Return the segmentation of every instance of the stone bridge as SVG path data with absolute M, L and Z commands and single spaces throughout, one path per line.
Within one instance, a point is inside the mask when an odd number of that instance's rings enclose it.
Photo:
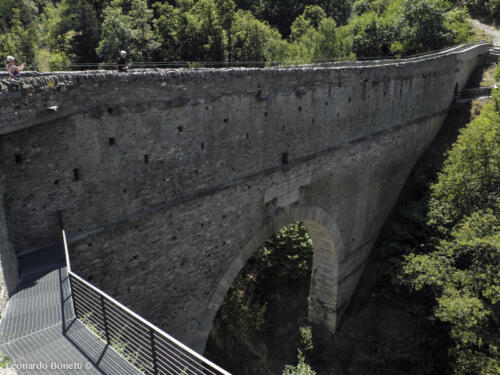
M 356 287 L 374 242 L 414 163 L 436 135 L 448 111 L 455 92 L 462 89 L 482 56 L 488 53 L 488 44 L 464 45 L 424 56 L 400 60 L 342 63 L 280 68 L 251 69 L 149 70 L 120 74 L 113 72 L 84 72 L 44 74 L 17 81 L 0 80 L 0 209 L 0 242 L 5 293 L 12 292 L 16 282 L 15 256 L 60 241 L 61 219 L 71 238 L 71 256 L 75 271 L 188 345 L 202 351 L 215 315 L 235 276 L 258 247 L 282 226 L 301 220 L 305 223 L 313 239 L 314 253 L 309 306 L 309 319 L 333 332 Z

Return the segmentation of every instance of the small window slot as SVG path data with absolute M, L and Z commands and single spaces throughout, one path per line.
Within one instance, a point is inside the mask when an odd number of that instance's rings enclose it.
M 287 165 L 289 163 L 289 159 L 288 152 L 286 152 L 282 154 L 282 165 Z

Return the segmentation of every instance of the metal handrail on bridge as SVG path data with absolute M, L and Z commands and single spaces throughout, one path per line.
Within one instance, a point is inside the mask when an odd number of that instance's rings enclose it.
M 476 98 L 486 96 L 490 96 L 492 95 L 492 91 L 498 87 L 494 86 L 483 86 L 485 87 L 466 88 L 460 92 L 457 92 L 454 97 L 455 100 L 460 99 L 465 99 Z
M 72 271 L 65 230 L 62 231 L 69 285 L 75 317 L 85 324 L 91 331 L 144 374 L 159 375 L 232 375 L 175 339 L 134 312 Z

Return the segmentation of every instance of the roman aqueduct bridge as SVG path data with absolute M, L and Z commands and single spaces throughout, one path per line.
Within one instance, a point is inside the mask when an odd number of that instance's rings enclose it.
M 374 242 L 414 163 L 433 139 L 444 120 L 456 90 L 462 90 L 481 57 L 489 51 L 486 43 L 457 47 L 424 56 L 400 60 L 325 64 L 295 67 L 254 69 L 150 70 L 120 74 L 113 72 L 83 72 L 44 74 L 15 81 L 0 80 L 0 244 L 5 294 L 14 290 L 17 274 L 14 255 L 61 241 L 59 211 L 70 238 L 73 268 L 81 275 L 188 345 L 202 351 L 216 312 L 235 276 L 254 252 L 270 235 L 285 225 L 302 219 L 312 235 L 314 254 L 309 308 L 310 320 L 334 331 L 360 278 Z

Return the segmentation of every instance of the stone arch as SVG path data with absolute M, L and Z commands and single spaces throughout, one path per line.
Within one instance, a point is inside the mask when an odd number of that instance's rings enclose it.
M 202 353 L 204 349 L 217 312 L 225 297 L 227 292 L 235 278 L 248 260 L 262 244 L 281 228 L 289 224 L 299 221 L 303 221 L 309 231 L 313 244 L 314 251 L 313 256 L 313 262 L 309 295 L 309 319 L 312 323 L 323 326 L 331 332 L 335 331 L 337 323 L 337 297 L 338 269 L 339 261 L 344 255 L 344 245 L 340 233 L 333 217 L 324 210 L 318 207 L 299 207 L 295 208 L 287 208 L 283 213 L 271 218 L 251 236 L 220 280 L 205 310 L 194 348 Z

